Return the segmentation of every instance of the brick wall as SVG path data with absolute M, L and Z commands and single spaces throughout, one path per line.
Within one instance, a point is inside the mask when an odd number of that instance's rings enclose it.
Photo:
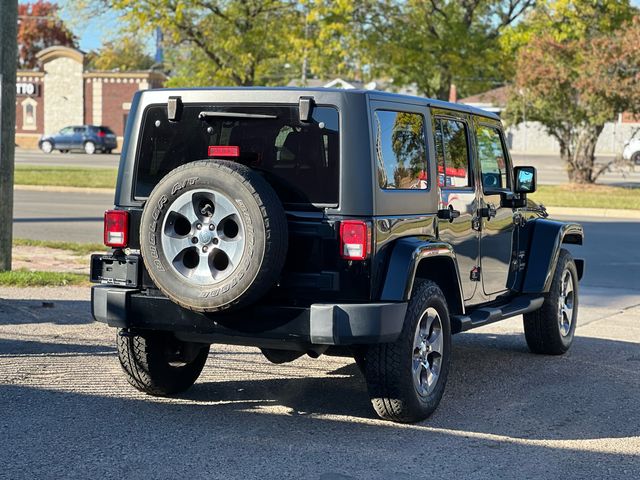
M 123 79 L 107 78 L 102 84 L 102 124 L 111 128 L 120 138 L 124 133 L 124 116 L 128 113 L 130 103 L 134 94 L 140 87 L 140 79 Z

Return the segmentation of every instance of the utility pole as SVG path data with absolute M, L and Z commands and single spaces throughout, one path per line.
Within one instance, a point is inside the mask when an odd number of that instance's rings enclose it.
M 16 90 L 17 46 L 17 34 L 18 4 L 17 0 L 0 0 L 0 7 L 0 271 L 11 270 L 12 229 L 13 223 L 13 193 L 15 142 L 15 112 Z

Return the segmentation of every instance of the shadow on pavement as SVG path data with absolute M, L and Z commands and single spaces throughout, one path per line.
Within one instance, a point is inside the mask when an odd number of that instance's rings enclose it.
M 370 407 L 363 379 L 356 366 L 324 357 L 316 362 L 305 358 L 288 365 L 270 365 L 256 350 L 214 346 L 200 381 L 188 392 L 171 400 L 141 395 L 126 383 L 114 353 L 113 330 L 91 326 L 88 301 L 54 301 L 54 308 L 42 308 L 40 300 L 2 301 L 0 308 L 0 376 L 0 430 L 3 440 L 0 450 L 0 463 L 7 478 L 90 478 L 94 476 L 129 478 L 294 478 L 341 479 L 350 478 L 399 479 L 433 475 L 466 478 L 640 478 L 640 458 L 637 451 L 624 450 L 624 445 L 637 445 L 640 432 L 638 393 L 640 386 L 640 350 L 637 343 L 578 336 L 569 354 L 559 357 L 531 355 L 521 334 L 464 333 L 454 337 L 454 358 L 446 393 L 439 408 L 431 418 L 417 425 L 399 425 L 378 420 Z M 83 338 L 96 345 L 81 344 L 73 338 Z
M 68 343 L 56 343 L 26 340 L 9 340 L 0 338 L 0 358 L 5 357 L 27 355 L 43 355 L 54 354 L 57 356 L 64 355 L 62 356 L 72 357 L 80 354 L 85 355 L 114 355 L 116 351 L 115 346 L 111 347 L 100 345 L 87 345 Z
M 89 301 L 70 300 L 7 300 L 0 298 L 0 325 L 20 325 L 29 324 L 52 323 L 63 325 L 76 325 L 93 323 L 94 321 L 91 315 L 91 307 Z

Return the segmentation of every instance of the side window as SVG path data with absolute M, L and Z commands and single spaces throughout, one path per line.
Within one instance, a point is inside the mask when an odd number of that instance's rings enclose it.
M 379 187 L 386 189 L 429 189 L 427 174 L 427 153 L 423 115 L 415 113 L 378 110 L 375 114 L 376 142 L 376 155 Z
M 59 131 L 60 136 L 61 135 L 72 135 L 74 130 L 73 127 L 66 127 Z
M 506 157 L 498 128 L 481 125 L 477 129 L 478 155 L 482 176 L 482 180 L 483 188 L 509 188 L 509 182 Z
M 434 139 L 438 169 L 438 182 L 441 187 L 466 187 L 470 186 L 468 145 L 468 140 L 465 123 L 457 120 L 442 118 L 436 118 L 434 121 Z

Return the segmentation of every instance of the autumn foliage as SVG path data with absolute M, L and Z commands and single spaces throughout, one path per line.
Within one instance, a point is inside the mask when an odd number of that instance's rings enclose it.
M 77 39 L 64 24 L 58 15 L 58 5 L 45 0 L 37 0 L 32 3 L 20 3 L 18 7 L 19 22 L 18 29 L 18 68 L 27 69 L 33 68 L 37 65 L 36 54 L 41 50 L 50 46 L 59 45 L 73 47 L 77 47 Z
M 617 115 L 623 112 L 640 112 L 640 18 L 636 17 L 612 32 L 568 38 L 559 38 L 551 33 L 541 35 L 532 39 L 518 54 L 514 93 L 510 109 L 521 114 L 521 105 L 526 101 L 527 120 L 540 122 L 559 143 L 562 158 L 566 163 L 570 181 L 577 183 L 593 183 L 605 169 L 595 165 L 595 146 L 606 122 L 615 120 Z

